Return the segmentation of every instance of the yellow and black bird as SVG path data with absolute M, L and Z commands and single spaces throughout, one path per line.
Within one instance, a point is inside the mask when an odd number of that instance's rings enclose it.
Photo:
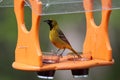
M 63 49 L 63 51 L 60 55 L 61 57 L 64 51 L 66 50 L 64 49 L 69 49 L 70 50 L 80 58 L 81 57 L 72 47 L 63 33 L 59 27 L 57 22 L 56 21 L 51 19 L 52 20 L 48 19 L 50 20 L 44 20 L 44 22 L 48 23 L 49 27 L 50 25 L 50 30 L 49 37 L 51 42 L 58 48 L 57 52 L 57 54 L 59 50 L 62 49 Z

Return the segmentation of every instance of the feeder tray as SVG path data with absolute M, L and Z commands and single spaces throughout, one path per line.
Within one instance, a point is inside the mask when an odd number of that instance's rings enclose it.
M 25 0 L 14 0 L 14 9 L 17 21 L 18 27 L 18 39 L 16 48 L 15 53 L 15 61 L 12 66 L 13 66 L 13 68 L 21 70 L 35 71 L 39 71 L 56 70 L 66 70 L 71 69 L 69 70 L 76 69 L 84 69 L 92 67 L 110 65 L 114 63 L 114 61 L 112 58 L 112 51 L 108 35 L 108 23 L 111 11 L 112 10 L 102 10 L 102 17 L 101 24 L 98 26 L 95 24 L 92 10 L 93 8 L 93 1 L 95 0 L 83 0 L 84 9 L 87 11 L 92 11 L 90 12 L 85 12 L 86 18 L 87 28 L 86 35 L 83 47 L 83 53 L 80 55 L 84 58 L 90 60 L 83 61 L 79 60 L 73 61 L 75 60 L 70 57 L 74 57 L 69 55 L 61 57 L 59 63 L 49 64 L 44 64 L 43 61 L 43 52 L 41 51 L 38 34 L 39 28 L 39 24 L 41 17 L 41 16 L 35 13 L 34 14 L 34 10 L 32 10 L 32 26 L 30 31 L 27 31 L 24 20 L 24 8 Z M 29 0 L 29 2 L 31 6 L 31 8 L 38 12 L 40 14 L 42 14 L 42 2 L 41 2 L 37 0 Z M 107 1 L 101 0 L 102 6 L 102 8 L 111 8 L 111 0 L 105 0 Z

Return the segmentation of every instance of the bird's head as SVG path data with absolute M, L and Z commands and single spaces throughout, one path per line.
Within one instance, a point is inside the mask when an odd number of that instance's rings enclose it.
M 44 22 L 45 22 L 50 26 L 50 30 L 52 30 L 54 26 L 55 27 L 57 24 L 58 23 L 54 20 L 50 19 L 48 20 L 44 20 Z

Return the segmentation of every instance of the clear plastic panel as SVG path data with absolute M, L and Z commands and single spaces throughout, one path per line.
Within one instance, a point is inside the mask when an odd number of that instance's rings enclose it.
M 64 14 L 73 13 L 77 13 L 81 11 L 81 12 L 84 11 L 83 7 L 83 3 L 82 5 L 83 1 L 81 0 L 65 0 L 67 1 L 63 0 L 45 0 L 47 1 L 43 0 L 43 14 L 49 15 L 47 14 L 51 15 L 49 14 Z
M 13 1 L 15 0 L 0 0 L 0 7 L 13 7 Z
M 42 1 L 43 5 L 42 10 L 43 8 L 42 13 L 43 14 L 39 14 L 36 10 L 35 12 L 35 9 L 32 9 L 36 14 L 43 15 L 47 15 L 62 14 L 77 13 L 85 12 L 84 8 L 83 7 L 83 0 L 40 0 L 38 1 Z M 13 1 L 15 0 L 0 0 L 1 4 L 0 2 L 0 7 L 13 7 Z M 102 9 L 101 6 L 101 0 L 94 0 L 94 7 L 92 11 L 100 11 Z M 107 8 L 109 9 L 113 9 L 111 10 L 116 9 L 120 9 L 120 0 L 112 0 L 112 8 Z M 25 2 L 27 3 L 27 7 L 28 6 L 31 8 L 30 3 L 29 5 L 29 0 L 25 0 Z

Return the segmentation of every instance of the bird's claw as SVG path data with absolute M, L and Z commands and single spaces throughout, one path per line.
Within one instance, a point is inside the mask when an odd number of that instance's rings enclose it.
M 63 57 L 62 54 L 57 55 L 61 58 Z

